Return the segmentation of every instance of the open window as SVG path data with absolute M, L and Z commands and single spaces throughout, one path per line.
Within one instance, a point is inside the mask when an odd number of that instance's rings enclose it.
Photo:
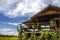
M 42 31 L 46 30 L 50 30 L 50 26 L 48 25 L 43 25 L 41 26 L 41 30 L 44 30 Z
M 60 20 L 56 20 L 56 26 L 59 27 L 60 27 Z

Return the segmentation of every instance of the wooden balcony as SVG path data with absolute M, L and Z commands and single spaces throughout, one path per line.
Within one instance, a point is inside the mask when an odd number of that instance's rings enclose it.
M 49 28 L 47 27 L 46 26 L 50 26 L 49 29 L 50 27 L 50 31 L 60 31 L 60 27 L 58 28 L 55 23 L 45 22 L 41 22 L 43 23 L 26 23 L 26 26 L 28 27 L 25 28 L 21 26 L 22 29 L 25 30 L 29 31 L 29 29 L 38 29 L 39 32 L 41 29 Z M 45 26 L 44 28 L 40 27 L 42 26 Z M 29 33 L 29 32 L 28 31 L 28 33 Z
M 47 22 L 43 22 L 41 23 L 26 23 L 26 26 L 30 27 L 34 26 L 35 27 L 41 27 L 42 25 L 46 26 L 55 27 L 55 25 L 56 24 Z

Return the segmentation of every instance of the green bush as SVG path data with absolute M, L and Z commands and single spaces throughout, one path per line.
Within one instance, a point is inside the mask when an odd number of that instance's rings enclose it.
M 23 36 L 22 40 L 28 40 L 28 35 L 25 31 L 23 34 Z
M 18 37 L 19 39 L 17 40 L 22 40 L 22 36 L 23 38 L 21 30 L 17 31 L 20 33 L 18 33 Z
M 31 36 L 29 39 L 30 40 L 34 40 L 34 33 L 32 31 Z
M 30 37 L 28 37 L 28 33 L 24 32 L 23 35 L 22 40 L 56 40 L 57 38 L 57 33 L 56 32 L 44 31 L 40 31 L 39 34 L 39 36 L 38 36 L 34 34 L 36 33 L 32 32 Z M 20 36 L 21 38 L 21 35 Z
M 56 40 L 57 38 L 57 33 L 55 32 L 45 31 L 41 31 L 40 33 L 40 37 L 39 35 L 38 40 Z

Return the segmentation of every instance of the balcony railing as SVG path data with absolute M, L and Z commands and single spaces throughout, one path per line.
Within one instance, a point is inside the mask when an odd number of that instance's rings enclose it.
M 55 23 L 45 22 L 41 22 L 43 23 L 26 23 L 27 28 L 28 27 L 30 27 L 34 26 L 34 28 L 38 27 L 45 26 L 55 27 Z
M 21 29 L 26 31 L 28 33 L 31 33 L 33 29 L 34 30 L 37 29 L 38 29 L 38 31 L 42 30 L 43 29 L 50 29 L 50 31 L 60 31 L 60 28 L 57 28 L 56 24 L 54 23 L 47 22 L 43 22 L 41 23 L 27 23 L 25 24 L 27 25 L 23 26 L 24 25 L 20 26 Z M 45 26 L 45 27 L 43 27 L 41 26 Z M 46 27 L 46 26 L 50 26 L 48 27 Z M 28 31 L 31 31 L 31 32 L 30 32 Z M 25 26 L 26 26 L 26 27 L 25 28 Z M 32 29 L 32 30 L 31 30 L 30 30 L 31 29 Z

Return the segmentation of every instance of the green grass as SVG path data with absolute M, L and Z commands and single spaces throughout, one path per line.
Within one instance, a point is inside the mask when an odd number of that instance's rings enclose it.
M 18 38 L 16 37 L 0 37 L 0 40 L 18 40 Z

